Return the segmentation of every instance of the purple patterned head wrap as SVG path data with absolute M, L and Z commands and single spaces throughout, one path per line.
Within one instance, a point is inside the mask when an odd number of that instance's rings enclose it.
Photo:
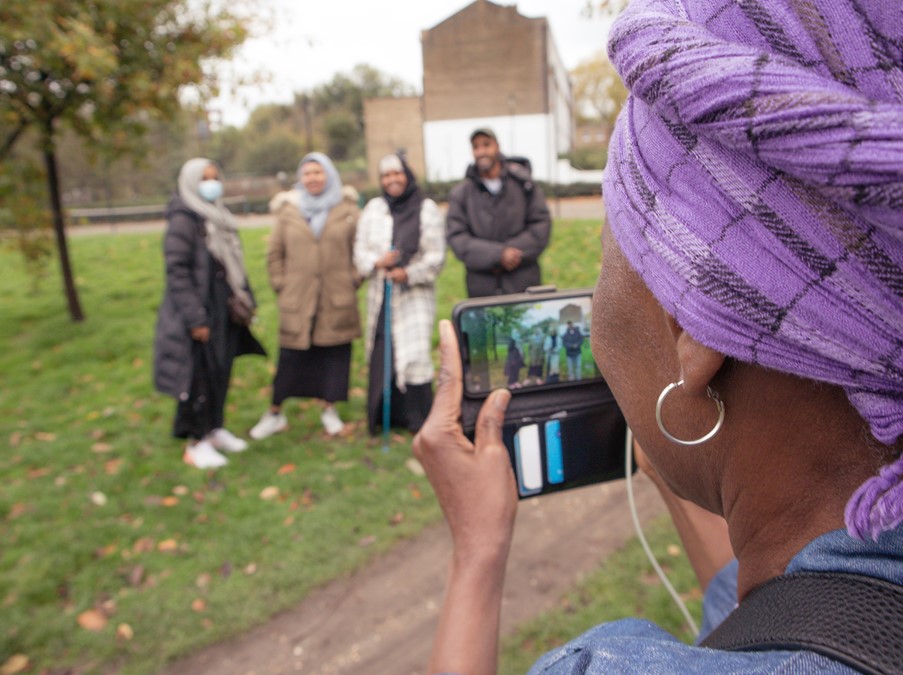
M 903 8 L 894 0 L 634 0 L 612 28 L 608 52 L 631 94 L 613 132 L 604 189 L 609 222 L 623 252 L 665 309 L 698 341 L 735 359 L 842 387 L 879 441 L 890 445 L 903 434 Z M 847 505 L 847 527 L 855 537 L 874 536 L 903 522 L 903 459 L 862 485 Z

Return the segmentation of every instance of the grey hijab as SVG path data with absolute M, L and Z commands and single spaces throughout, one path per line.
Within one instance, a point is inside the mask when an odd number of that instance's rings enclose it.
M 178 182 L 178 194 L 188 207 L 204 219 L 207 231 L 206 244 L 210 254 L 224 266 L 226 273 L 226 279 L 233 293 L 249 309 L 253 309 L 254 303 L 246 289 L 246 276 L 240 239 L 237 232 L 237 225 L 234 217 L 224 204 L 221 198 L 212 203 L 199 196 L 199 186 L 206 167 L 215 163 L 211 160 L 204 158 L 193 158 L 185 163 L 180 171 Z
M 304 156 L 298 166 L 298 174 L 299 182 L 294 186 L 299 193 L 299 208 L 302 214 L 309 222 L 315 236 L 319 238 L 327 219 L 329 211 L 343 200 L 341 179 L 337 170 L 332 162 L 324 153 L 312 152 Z M 326 174 L 326 183 L 322 192 L 318 195 L 313 195 L 306 191 L 300 181 L 301 168 L 308 162 L 316 162 L 321 166 Z

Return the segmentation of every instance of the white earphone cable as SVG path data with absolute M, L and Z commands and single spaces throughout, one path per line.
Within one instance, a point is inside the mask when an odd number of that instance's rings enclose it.
M 633 432 L 628 426 L 625 444 L 625 464 L 627 495 L 629 508 L 638 538 L 652 566 L 677 605 L 682 614 L 687 625 L 694 636 L 698 635 L 699 631 L 695 621 L 690 614 L 686 606 L 658 563 L 644 535 L 640 522 L 635 502 L 632 483 L 633 467 Z

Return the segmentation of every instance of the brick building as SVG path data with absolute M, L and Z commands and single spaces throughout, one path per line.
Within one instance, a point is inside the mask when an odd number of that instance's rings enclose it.
M 415 176 L 422 177 L 427 175 L 424 160 L 422 124 L 422 97 L 403 97 L 364 100 L 365 132 L 365 139 L 367 151 L 367 165 L 368 176 L 373 184 L 378 183 L 378 162 L 383 156 L 401 150 L 405 151 L 407 161 Z
M 561 183 L 574 181 L 571 168 L 557 157 L 572 150 L 574 109 L 569 77 L 559 56 L 546 18 L 523 17 L 514 6 L 501 6 L 485 0 L 478 0 L 421 34 L 423 61 L 423 97 L 418 111 L 409 98 L 397 108 L 378 101 L 370 101 L 366 112 L 368 161 L 372 179 L 376 181 L 375 164 L 382 155 L 399 147 L 406 148 L 413 167 L 419 162 L 425 169 L 414 173 L 433 182 L 460 179 L 472 158 L 468 137 L 475 127 L 490 126 L 496 133 L 503 153 L 529 157 L 536 178 Z M 419 114 L 419 134 L 414 117 Z

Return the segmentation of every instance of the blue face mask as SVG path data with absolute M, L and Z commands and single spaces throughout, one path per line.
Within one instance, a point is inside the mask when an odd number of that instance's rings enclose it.
M 214 179 L 208 179 L 200 182 L 198 189 L 200 196 L 208 202 L 214 202 L 222 197 L 224 189 L 221 181 Z

